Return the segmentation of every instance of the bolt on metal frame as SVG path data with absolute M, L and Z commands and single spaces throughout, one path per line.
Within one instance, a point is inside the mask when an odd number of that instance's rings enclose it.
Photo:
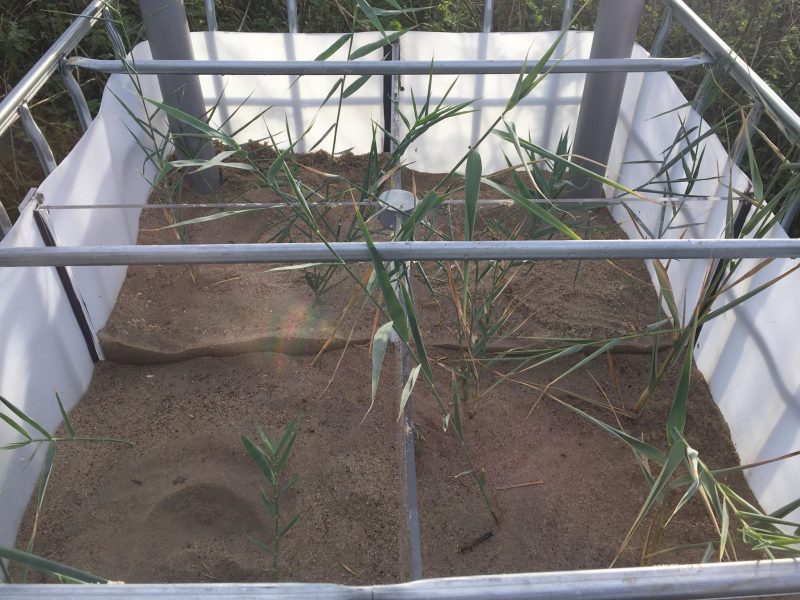
M 633 598 L 716 598 L 800 592 L 800 561 L 784 559 L 770 561 L 473 577 L 430 580 L 387 586 L 353 587 L 309 584 L 148 586 L 73 587 L 5 586 L 10 598 L 30 597 L 43 593 L 67 597 L 72 595 L 143 596 L 166 593 L 174 597 L 202 594 L 222 596 L 246 593 L 266 597 L 308 596 L 338 598 L 494 598 L 558 598 L 579 597 L 587 599 Z M 469 242 L 391 242 L 374 244 L 385 261 L 437 260 L 487 260 L 645 258 L 735 258 L 800 257 L 800 240 L 742 239 L 681 239 L 673 240 L 617 240 Z M 667 71 L 725 62 L 732 76 L 755 100 L 745 136 L 753 127 L 761 107 L 793 143 L 800 135 L 800 117 L 681 0 L 661 0 L 668 8 L 650 59 L 619 59 L 554 62 L 553 72 L 618 72 Z M 360 243 L 313 244 L 282 244 L 12 248 L 0 248 L 0 267 L 271 262 L 369 262 L 367 246 Z M 143 61 L 137 64 L 140 73 L 186 73 L 391 74 L 430 73 L 519 73 L 524 67 L 523 61 L 455 61 L 419 64 L 396 61 L 377 64 L 365 60 L 357 63 L 162 61 Z M 57 68 L 82 68 L 116 72 L 121 62 L 65 58 L 103 13 L 118 54 L 122 53 L 121 39 L 110 21 L 105 0 L 94 0 L 0 104 L 0 134 L 19 116 L 26 117 L 26 105 Z M 658 58 L 673 19 L 678 19 L 710 55 L 680 58 Z M 64 78 L 84 127 L 88 110 L 82 108 L 77 80 Z M 287 19 L 291 32 L 297 32 L 296 1 L 287 0 Z M 205 0 L 209 30 L 216 31 L 217 23 L 213 0 Z M 565 0 L 561 30 L 567 30 L 572 18 L 572 0 Z M 483 32 L 491 31 L 492 2 L 485 2 Z M 739 142 L 733 154 L 740 159 L 743 144 Z

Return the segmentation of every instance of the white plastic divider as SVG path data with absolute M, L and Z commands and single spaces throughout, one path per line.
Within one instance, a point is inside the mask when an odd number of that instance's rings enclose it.
M 468 109 L 474 112 L 448 119 L 442 126 L 432 128 L 410 146 L 404 157 L 415 170 L 435 173 L 449 171 L 489 127 L 502 112 L 514 90 L 519 75 L 435 75 L 431 84 L 431 106 L 436 106 L 454 84 L 443 104 L 451 105 L 475 99 Z M 441 33 L 409 32 L 400 39 L 400 60 L 419 61 L 446 60 L 520 60 L 529 57 L 532 65 L 558 40 L 559 32 L 525 33 Z M 556 149 L 561 133 L 574 133 L 585 78 L 585 74 L 550 74 L 506 117 L 515 126 L 519 136 L 550 149 Z M 520 162 L 513 145 L 491 134 L 479 148 L 485 173 L 507 167 L 503 153 L 513 162 Z M 413 122 L 413 97 L 419 107 L 424 103 L 429 83 L 428 75 L 403 75 L 401 79 L 399 109 Z M 593 33 L 571 31 L 565 34 L 553 55 L 553 59 L 589 59 Z M 506 131 L 502 122 L 497 128 Z
M 792 369 L 797 355 L 791 335 L 800 325 L 800 315 L 792 305 L 800 283 L 794 275 L 766 293 L 703 328 L 696 358 L 731 428 L 733 439 L 744 462 L 769 458 L 797 448 L 800 425 L 800 374 Z M 52 430 L 60 422 L 54 391 L 71 408 L 79 399 L 91 379 L 92 365 L 54 269 L 0 269 L 0 393 Z M 139 117 L 145 111 L 128 76 L 111 76 L 98 117 L 73 151 L 39 189 L 47 204 L 143 203 L 155 172 L 133 135 L 147 141 L 118 99 Z M 309 150 L 337 119 L 337 94 L 318 110 L 337 78 L 320 76 L 296 78 L 276 76 L 201 76 L 207 106 L 217 106 L 214 121 L 231 133 L 256 119 L 235 136 L 241 142 L 272 137 L 283 146 L 311 127 L 309 134 L 296 146 L 298 152 Z M 687 102 L 667 74 L 629 74 L 609 174 L 632 188 L 645 183 L 655 175 L 683 121 L 685 128 L 708 127 L 688 108 L 673 110 Z M 517 76 L 458 76 L 448 102 L 480 98 L 472 107 L 480 110 L 427 132 L 405 154 L 416 170 L 435 172 L 449 169 L 504 108 Z M 536 34 L 455 34 L 409 33 L 401 39 L 401 60 L 538 58 L 558 38 L 555 32 Z M 552 149 L 563 131 L 574 131 L 584 75 L 551 75 L 509 115 L 520 135 Z M 192 34 L 196 59 L 314 59 L 339 37 L 335 34 L 250 34 L 209 32 Z M 59 245 L 133 244 L 137 236 L 138 210 L 52 211 Z M 376 124 L 383 124 L 383 80 L 375 75 L 342 105 L 336 150 L 368 151 Z M 39 471 L 35 459 L 24 469 L 31 455 L 0 453 L 0 490 L 13 487 L 0 497 L 0 543 L 11 544 Z M 127 270 L 120 267 L 78 267 L 71 270 L 95 328 L 104 326 Z M 746 189 L 747 179 L 729 160 L 718 140 L 712 135 L 701 142 L 697 153 L 705 149 L 699 175 L 714 179 L 697 183 L 693 193 L 717 196 Z M 798 467 L 788 461 L 750 472 L 748 478 L 764 508 L 770 511 L 800 495 Z M 665 237 L 688 237 L 719 237 L 726 204 L 687 203 L 672 226 L 656 234 Z M 709 265 L 703 261 L 672 261 L 668 269 L 686 315 L 696 301 L 699 280 Z M 2 245 L 41 246 L 29 206 Z M 568 32 L 554 57 L 588 58 L 591 45 L 591 32 Z M 515 161 L 514 149 L 491 135 L 481 147 L 485 170 L 504 168 L 503 150 Z M 428 84 L 427 76 L 402 76 L 400 108 L 410 116 L 411 93 L 424 98 Z M 634 198 L 628 205 L 651 230 L 659 231 L 660 207 Z M 615 207 L 611 212 L 630 238 L 639 235 L 625 208 Z M 432 85 L 436 103 L 456 76 L 436 76 Z M 791 267 L 795 261 L 776 261 L 758 275 L 757 281 Z M 140 77 L 145 96 L 160 98 L 153 76 Z M 378 34 L 356 34 L 354 49 L 379 39 Z M 134 51 L 136 59 L 150 58 L 145 44 Z M 0 443 L 17 440 L 5 429 L 0 430 Z M 317 148 L 331 150 L 331 132 Z M 663 195 L 664 181 L 654 185 L 653 195 Z M 364 59 L 379 60 L 383 54 L 379 48 Z M 672 180 L 682 176 L 679 165 L 670 171 Z M 633 56 L 647 56 L 637 46 Z M 344 58 L 345 48 L 331 58 Z
M 201 75 L 200 79 L 207 106 L 217 106 L 212 123 L 228 133 L 237 132 L 237 141 L 267 141 L 271 138 L 282 147 L 288 146 L 289 139 L 296 143 L 295 150 L 299 153 L 315 150 L 331 151 L 335 134 L 337 152 L 349 149 L 358 154 L 369 152 L 373 129 L 377 125 L 383 126 L 383 76 L 372 76 L 358 90 L 343 101 L 340 116 L 337 120 L 339 89 L 325 102 L 340 76 L 225 76 Z M 340 39 L 342 34 L 309 34 L 204 32 L 192 34 L 195 60 L 314 60 Z M 352 51 L 357 50 L 382 39 L 379 33 L 365 32 L 353 34 Z M 327 60 L 347 60 L 349 45 L 344 44 Z M 357 59 L 375 61 L 383 59 L 383 46 Z M 344 89 L 357 81 L 357 76 L 347 76 Z M 382 147 L 383 135 L 379 128 L 376 133 L 378 144 Z M 345 125 L 335 131 L 331 128 L 338 121 Z
M 710 390 L 729 426 L 732 440 L 743 464 L 769 460 L 800 449 L 800 370 L 794 368 L 800 358 L 795 332 L 800 331 L 800 314 L 796 300 L 800 294 L 800 276 L 795 273 L 758 295 L 703 326 L 695 351 L 695 363 L 709 384 Z M 709 130 L 709 125 L 690 107 L 670 77 L 665 73 L 629 74 L 610 162 L 610 170 L 631 188 L 647 184 L 651 194 L 668 195 L 669 190 L 685 193 L 688 184 L 678 181 L 686 176 L 680 161 L 657 178 L 660 167 Z M 660 206 L 633 198 L 627 205 L 657 238 L 723 238 L 728 202 L 686 202 L 677 215 L 663 214 Z M 690 192 L 695 195 L 729 197 L 735 209 L 742 194 L 751 192 L 751 183 L 730 158 L 716 135 L 710 135 L 696 145 L 697 165 L 687 156 L 691 169 L 697 168 L 697 180 Z M 749 485 L 765 511 L 773 511 L 800 497 L 800 460 L 794 458 L 745 471 Z M 698 300 L 701 286 L 714 262 L 705 260 L 670 260 L 667 267 L 674 295 L 685 322 L 689 320 Z M 718 308 L 796 266 L 796 259 L 776 259 L 758 274 L 719 297 L 711 308 Z M 611 213 L 630 238 L 646 237 L 623 206 L 611 206 Z M 759 264 L 758 260 L 744 260 L 737 271 L 741 276 Z M 767 237 L 787 238 L 779 225 Z M 647 262 L 655 287 L 659 287 L 651 262 Z M 647 52 L 638 47 L 633 56 L 647 56 Z M 788 518 L 800 519 L 800 510 L 795 510 Z M 613 189 L 606 188 L 607 196 L 617 195 Z M 670 150 L 677 136 L 682 140 Z
M 0 337 L 0 394 L 52 432 L 62 421 L 56 398 L 57 393 L 67 409 L 73 408 L 85 391 L 92 377 L 93 363 L 54 267 L 28 269 L 0 269 L 0 321 L 3 325 Z M 143 106 L 132 80 L 126 76 L 116 75 L 109 78 L 97 117 L 75 147 L 38 189 L 39 196 L 49 205 L 64 205 L 97 202 L 145 202 L 156 170 L 146 159 L 133 134 L 146 144 L 148 140 L 120 102 L 141 118 L 144 114 Z M 138 211 L 55 211 L 50 215 L 58 244 L 73 245 L 135 243 L 138 233 Z M 13 544 L 19 524 L 31 493 L 35 486 L 44 452 L 32 446 L 12 452 L 0 452 L 0 492 L 0 544 Z M 79 267 L 69 269 L 94 329 L 102 328 L 109 316 L 126 273 L 126 267 Z M 37 203 L 30 202 L 8 235 L 0 243 L 2 247 L 44 246 L 32 215 Z M 144 94 L 157 100 L 161 98 L 154 77 L 141 77 L 141 89 Z M 7 426 L 0 430 L 0 444 L 21 440 Z M 164 128 L 164 119 L 156 118 L 152 124 Z M 137 50 L 140 57 L 148 53 L 145 45 Z

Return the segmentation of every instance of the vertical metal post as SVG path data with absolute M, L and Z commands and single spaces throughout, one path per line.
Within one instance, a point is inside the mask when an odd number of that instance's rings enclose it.
M 564 0 L 563 5 L 563 11 L 562 20 L 561 31 L 569 31 L 573 15 L 573 0 Z
M 215 0 L 204 0 L 205 13 L 206 17 L 208 31 L 218 31 L 218 26 L 215 8 Z
M 625 72 L 604 73 L 588 73 L 586 77 L 573 147 L 573 160 L 582 166 L 604 176 L 612 144 L 627 76 Z M 636 38 L 644 0 L 600 0 L 591 53 L 591 58 L 629 58 Z M 572 195 L 584 197 L 601 197 L 603 185 L 582 173 L 573 172 L 572 183 L 576 188 Z
M 663 47 L 669 34 L 673 18 L 673 11 L 672 7 L 667 7 L 661 24 L 656 34 L 650 53 L 651 57 L 659 57 L 662 55 Z
M 79 123 L 83 132 L 87 131 L 92 122 L 92 116 L 80 85 L 74 76 L 71 69 L 66 66 L 65 57 L 59 61 L 59 70 L 63 81 L 76 110 Z
M 493 0 L 484 0 L 483 26 L 482 33 L 489 33 L 492 31 L 493 21 Z
M 422 579 L 421 537 L 418 506 L 412 398 L 408 398 L 400 420 L 400 445 L 403 464 L 401 472 L 405 483 L 405 494 L 403 505 L 406 509 L 407 545 L 400 550 L 408 553 L 411 580 Z M 399 232 L 415 207 L 416 199 L 412 193 L 402 190 L 401 169 L 396 169 L 391 181 L 391 190 L 381 195 L 382 199 L 387 200 L 387 210 L 397 232 Z M 400 139 L 401 124 L 399 113 L 400 75 L 393 75 L 391 85 L 391 107 L 390 124 L 392 136 L 390 150 L 394 151 L 396 144 L 394 140 Z M 399 391 L 401 395 L 410 373 L 409 350 L 405 343 L 393 332 L 392 339 L 398 355 L 399 369 Z M 410 267 L 410 263 L 394 263 L 396 275 L 393 285 L 397 296 L 406 308 L 400 288 L 400 278 Z M 396 41 L 392 46 L 391 61 L 400 61 L 400 45 Z
M 143 19 L 153 58 L 157 60 L 169 60 L 173 59 L 194 60 L 194 55 L 190 38 L 190 34 L 183 0 L 139 0 Z M 158 79 L 163 99 L 165 103 L 201 120 L 205 119 L 206 110 L 198 75 L 159 74 Z M 214 149 L 211 141 L 195 128 L 177 119 L 170 118 L 170 127 L 178 154 L 185 158 L 193 158 L 209 160 L 214 156 Z M 214 193 L 218 188 L 221 174 L 216 166 L 197 173 L 188 174 L 187 178 L 194 189 L 202 193 Z
M 23 127 L 27 135 L 33 146 L 38 159 L 46 176 L 53 172 L 57 166 L 57 164 L 51 149 L 42 132 L 33 118 L 27 103 L 23 103 L 18 110 Z
M 287 15 L 288 29 L 290 33 L 298 33 L 297 10 L 296 0 L 287 0 Z

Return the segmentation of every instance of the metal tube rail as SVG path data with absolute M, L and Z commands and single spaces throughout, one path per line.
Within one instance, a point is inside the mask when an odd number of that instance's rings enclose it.
M 0 134 L 4 133 L 17 118 L 19 108 L 23 103 L 31 101 L 49 78 L 58 68 L 59 62 L 64 55 L 73 50 L 88 32 L 98 19 L 106 4 L 106 0 L 92 0 L 89 4 L 26 74 L 14 88 L 8 93 L 0 104 Z
M 296 0 L 287 0 L 287 24 L 289 33 L 298 33 L 298 29 L 297 8 Z
M 218 27 L 216 12 L 215 7 L 215 0 L 204 0 L 204 7 L 207 24 L 208 31 L 217 31 Z
M 494 241 L 396 242 L 375 242 L 375 248 L 383 261 L 489 260 L 562 260 L 646 259 L 800 258 L 800 239 L 656 239 L 649 240 Z M 64 246 L 56 248 L 23 247 L 0 249 L 0 267 L 145 265 L 301 263 L 310 262 L 371 262 L 367 244 L 359 242 L 334 242 L 327 245 L 320 243 L 281 243 L 120 246 Z
M 328 584 L 277 583 L 263 584 L 122 584 L 118 585 L 30 584 L 3 585 L 4 599 L 16 600 L 46 597 L 55 598 L 142 598 L 165 597 L 176 599 L 191 598 L 307 598 L 365 600 L 485 600 L 501 599 L 518 600 L 535 598 L 539 600 L 573 599 L 590 600 L 637 600 L 657 598 L 661 600 L 707 600 L 711 599 L 761 597 L 765 595 L 786 595 L 800 592 L 800 562 L 791 558 L 769 561 L 750 561 L 688 565 L 674 565 L 630 568 L 492 575 L 430 579 L 398 584 L 363 586 L 348 586 Z
M 121 61 L 73 57 L 68 60 L 68 66 L 107 73 L 118 73 L 127 74 L 132 67 L 138 74 L 193 74 L 216 75 L 365 75 L 490 74 L 520 74 L 523 70 L 533 68 L 537 59 L 503 61 L 499 60 L 443 61 L 249 61 L 223 60 L 144 60 L 126 64 Z M 714 63 L 714 59 L 707 55 L 700 55 L 678 58 L 579 59 L 547 61 L 545 69 L 552 73 L 632 72 L 650 72 L 683 70 Z
M 780 126 L 784 128 L 789 141 L 796 142 L 800 137 L 800 116 L 791 109 L 785 101 L 694 12 L 681 0 L 662 0 L 668 8 L 672 8 L 674 16 L 700 44 L 719 61 L 730 62 L 729 73 L 752 97 L 762 101 L 769 116 Z

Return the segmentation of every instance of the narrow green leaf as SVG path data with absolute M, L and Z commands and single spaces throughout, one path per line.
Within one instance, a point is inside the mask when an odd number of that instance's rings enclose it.
M 562 222 L 545 208 L 518 193 L 507 188 L 487 178 L 483 178 L 481 182 L 499 191 L 527 210 L 533 216 L 547 223 L 570 239 L 577 240 L 583 239 L 577 233 Z
M 375 272 L 376 279 L 383 295 L 388 314 L 393 324 L 394 329 L 402 340 L 407 343 L 408 341 L 408 328 L 406 315 L 402 304 L 396 294 L 390 277 L 382 260 L 375 247 L 370 233 L 359 213 L 358 215 L 359 223 L 370 255 Z
M 686 411 L 692 372 L 692 349 L 691 344 L 687 344 L 680 378 L 674 394 L 672 403 L 666 424 L 668 439 L 674 443 L 676 436 L 676 431 L 682 435 L 686 420 Z
M 28 440 L 32 439 L 28 432 L 22 428 L 19 424 L 6 415 L 0 412 L 0 418 L 4 421 L 15 430 L 22 435 Z
M 342 93 L 342 98 L 347 98 L 352 95 L 367 83 L 371 76 L 372 75 L 363 75 L 358 77 L 355 81 L 347 86 Z
M 625 443 L 636 453 L 646 456 L 660 465 L 664 465 L 667 461 L 667 457 L 655 447 L 640 440 L 593 417 L 570 404 L 554 398 L 558 403 L 586 419 Z
M 288 440 L 282 448 L 275 470 L 276 476 L 280 475 L 285 467 L 296 439 L 296 434 L 293 432 L 288 438 Z
M 376 10 L 365 0 L 356 0 L 357 6 L 364 14 L 376 30 L 381 32 L 385 37 L 385 31 Z
M 433 383 L 433 371 L 428 356 L 427 350 L 424 343 L 421 330 L 416 319 L 416 313 L 409 289 L 405 286 L 401 286 L 404 304 L 407 308 L 407 315 L 409 326 L 416 348 L 420 365 L 427 381 L 431 384 Z
M 722 562 L 724 556 L 724 552 L 727 545 L 730 523 L 730 519 L 727 506 L 727 502 L 722 502 L 722 511 L 720 529 L 720 541 L 719 556 L 718 560 Z
M 401 398 L 399 410 L 398 419 L 401 418 L 406 405 L 410 397 L 416 382 L 422 365 L 418 365 L 412 369 L 406 381 L 401 394 Z
M 213 139 L 217 140 L 229 147 L 239 149 L 239 145 L 235 141 L 235 140 L 223 132 L 209 125 L 204 121 L 193 116 L 185 112 L 161 102 L 147 98 L 143 99 L 157 107 L 169 117 L 192 127 L 197 130 L 198 134 Z
M 52 437 L 45 429 L 34 420 L 25 414 L 9 401 L 4 398 L 5 397 L 0 396 L 0 402 L 19 418 L 41 433 L 46 439 L 51 439 Z
M 453 419 L 454 429 L 458 440 L 463 446 L 465 437 L 464 439 L 462 418 L 461 403 L 458 385 L 458 378 L 454 375 L 451 380 L 451 399 L 453 406 Z
M 672 321 L 675 326 L 680 326 L 682 321 L 673 292 L 672 287 L 667 269 L 663 265 L 660 260 L 656 259 L 651 262 L 656 272 L 657 278 L 659 284 L 660 292 L 666 303 L 669 310 Z
M 480 153 L 473 149 L 469 151 L 466 164 L 465 183 L 465 240 L 469 241 L 473 239 L 478 203 L 479 192 L 482 173 L 482 163 Z
M 324 51 L 320 54 L 313 60 L 318 61 L 323 61 L 329 58 L 338 50 L 343 46 L 352 38 L 353 34 L 351 33 L 346 33 L 340 37 Z
M 72 438 L 76 437 L 75 431 L 70 418 L 66 410 L 65 409 L 58 393 L 55 393 L 57 401 L 65 426 L 70 437 Z
M 671 448 L 663 467 L 643 504 L 621 546 L 620 552 L 625 548 L 644 517 L 652 508 L 667 486 L 671 477 L 679 465 L 683 462 L 685 453 L 685 445 L 682 440 L 678 439 Z
M 617 345 L 623 341 L 623 338 L 614 338 L 604 344 L 599 348 L 562 373 L 551 383 L 554 383 L 583 367 L 612 349 Z
M 372 370 L 371 393 L 371 399 L 370 410 L 375 402 L 381 370 L 388 343 L 390 339 L 393 328 L 393 322 L 389 321 L 380 327 L 376 332 L 372 342 Z
M 264 451 L 248 438 L 242 434 L 241 440 L 247 452 L 267 479 L 274 484 L 275 482 L 275 476 L 272 467 L 265 454 Z
M 382 39 L 367 44 L 351 52 L 348 60 L 354 60 L 366 56 L 372 52 L 396 41 L 409 30 L 405 29 L 399 31 L 390 33 Z
M 296 524 L 300 517 L 302 513 L 298 514 L 293 518 L 291 520 L 280 532 L 279 537 L 281 537 L 285 536 L 288 531 Z
M 255 544 L 263 551 L 267 554 L 271 556 L 275 554 L 275 552 L 273 548 L 267 544 L 255 538 L 250 537 L 250 540 Z
M 259 491 L 265 511 L 269 514 L 270 517 L 275 518 L 277 515 L 275 506 L 263 489 Z
M 66 565 L 39 557 L 35 555 L 13 548 L 0 545 L 0 557 L 26 566 L 38 572 L 51 575 L 64 577 L 77 583 L 84 583 L 107 584 L 108 580 Z

